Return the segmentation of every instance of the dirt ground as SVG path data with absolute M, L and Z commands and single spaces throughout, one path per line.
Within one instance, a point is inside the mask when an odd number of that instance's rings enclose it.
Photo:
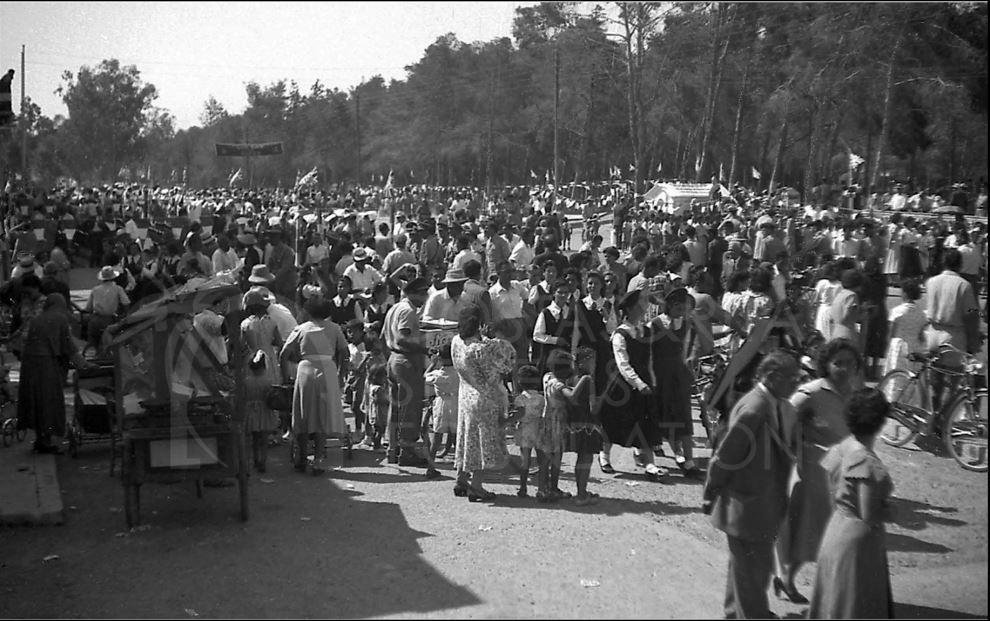
M 495 474 L 489 487 L 501 495 L 493 506 L 453 497 L 451 462 L 439 462 L 446 478 L 427 482 L 420 471 L 385 465 L 382 454 L 358 450 L 348 463 L 338 449 L 328 453 L 341 467 L 319 477 L 292 472 L 286 446 L 274 449 L 267 474 L 250 477 L 250 521 L 239 521 L 236 488 L 210 488 L 197 500 L 192 482 L 145 485 L 142 494 L 143 528 L 125 530 L 121 482 L 108 476 L 109 450 L 104 444 L 82 447 L 79 458 L 57 457 L 68 521 L 61 527 L 0 529 L 0 617 L 181 617 L 383 617 L 504 618 L 508 617 L 689 618 L 720 617 L 727 556 L 725 539 L 699 511 L 701 483 L 674 473 L 662 484 L 643 480 L 627 449 L 614 448 L 615 475 L 604 475 L 594 466 L 591 486 L 603 496 L 598 505 L 577 508 L 570 500 L 546 506 L 515 496 L 516 480 Z M 987 475 L 962 471 L 952 460 L 925 452 L 882 447 L 878 451 L 895 479 L 897 516 L 887 538 L 897 616 L 904 618 L 987 617 Z M 772 608 L 783 617 L 797 618 L 805 608 L 772 599 Z M 809 566 L 798 577 L 799 590 L 810 596 L 814 568 Z M 565 475 L 564 488 L 573 491 L 573 477 Z

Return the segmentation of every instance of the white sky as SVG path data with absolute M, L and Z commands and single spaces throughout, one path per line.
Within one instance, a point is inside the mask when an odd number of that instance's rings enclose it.
M 347 89 L 379 73 L 387 80 L 405 78 L 404 67 L 420 60 L 425 49 L 439 37 L 451 31 L 463 42 L 487 41 L 500 36 L 510 36 L 515 7 L 532 2 L 351 2 L 1 2 L 0 7 L 0 73 L 15 68 L 13 94 L 16 112 L 21 92 L 20 45 L 26 45 L 25 91 L 48 118 L 67 111 L 55 91 L 62 83 L 61 72 L 96 65 L 104 59 L 116 58 L 124 65 L 136 65 L 144 81 L 156 85 L 159 96 L 154 104 L 173 113 L 177 130 L 198 124 L 205 100 L 212 94 L 232 113 L 240 113 L 246 105 L 245 84 L 253 80 L 264 86 L 278 79 L 295 80 L 305 94 L 317 78 L 326 86 Z

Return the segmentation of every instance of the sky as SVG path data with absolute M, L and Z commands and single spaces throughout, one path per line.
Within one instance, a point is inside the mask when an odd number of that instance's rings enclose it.
M 451 31 L 463 42 L 486 41 L 502 36 L 510 36 L 515 7 L 534 3 L 504 2 L 4 2 L 0 2 L 0 73 L 15 68 L 13 91 L 15 112 L 21 95 L 21 45 L 26 45 L 25 91 L 45 116 L 66 115 L 66 108 L 54 91 L 63 83 L 61 74 L 111 58 L 138 68 L 144 81 L 155 85 L 159 96 L 153 104 L 174 114 L 176 130 L 198 125 L 205 101 L 212 95 L 231 113 L 238 114 L 246 107 L 245 84 L 253 80 L 264 86 L 280 79 L 295 80 L 305 93 L 318 78 L 326 87 L 346 90 L 377 74 L 388 80 L 406 78 L 404 67 L 420 60 L 425 49 L 439 37 Z

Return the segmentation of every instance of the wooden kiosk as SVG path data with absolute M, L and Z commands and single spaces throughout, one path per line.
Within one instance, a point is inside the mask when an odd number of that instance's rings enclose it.
M 113 352 L 115 363 L 116 412 L 123 445 L 121 478 L 125 491 L 125 512 L 128 528 L 140 522 L 140 487 L 146 482 L 175 482 L 176 478 L 194 480 L 198 497 L 202 497 L 203 479 L 235 478 L 239 487 L 240 519 L 248 520 L 247 462 L 243 436 L 243 419 L 239 322 L 240 312 L 230 312 L 242 293 L 231 278 L 219 277 L 209 280 L 200 279 L 170 290 L 160 299 L 141 306 L 114 327 Z M 226 354 L 215 339 L 205 338 L 201 326 L 193 325 L 196 314 L 211 308 L 224 317 L 233 358 L 225 364 Z

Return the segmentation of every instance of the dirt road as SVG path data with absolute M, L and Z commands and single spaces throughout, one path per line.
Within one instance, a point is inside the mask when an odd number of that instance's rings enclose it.
M 329 453 L 343 467 L 318 478 L 290 471 L 286 446 L 274 450 L 267 475 L 251 475 L 251 520 L 239 522 L 235 488 L 207 489 L 204 499 L 197 500 L 192 484 L 146 485 L 141 496 L 145 528 L 125 532 L 121 483 L 108 476 L 108 448 L 84 446 L 78 460 L 59 456 L 59 471 L 68 517 L 64 527 L 0 529 L 0 617 L 443 617 L 447 618 L 536 617 L 720 617 L 727 544 L 699 511 L 700 483 L 673 473 L 665 484 L 646 482 L 637 471 L 628 450 L 615 449 L 616 476 L 593 470 L 592 487 L 603 495 L 600 504 L 581 508 L 568 501 L 546 506 L 515 496 L 515 481 L 497 475 L 489 487 L 501 495 L 493 506 L 453 497 L 450 462 L 441 462 L 444 480 L 425 481 L 420 471 L 381 464 L 383 455 L 356 450 L 353 462 L 344 462 L 339 449 Z M 879 452 L 895 479 L 898 515 L 888 532 L 893 590 L 899 618 L 987 616 L 987 475 L 961 471 L 951 460 L 924 452 L 880 447 Z M 796 617 L 804 608 L 773 600 L 772 608 L 782 616 Z M 800 572 L 798 588 L 810 596 L 813 566 Z M 573 491 L 573 478 L 567 475 L 562 486 Z

